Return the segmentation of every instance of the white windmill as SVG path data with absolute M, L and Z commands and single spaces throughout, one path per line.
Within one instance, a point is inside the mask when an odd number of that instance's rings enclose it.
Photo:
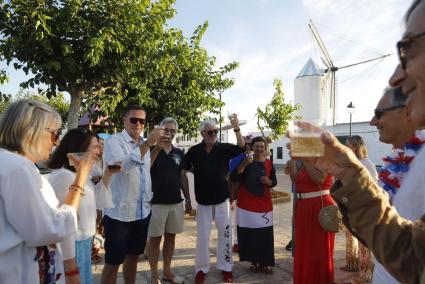
M 326 69 L 320 69 L 314 61 L 310 58 L 295 80 L 295 84 L 294 88 L 295 92 L 295 103 L 299 103 L 302 107 L 300 113 L 301 117 L 310 119 L 312 118 L 321 120 L 327 124 L 335 125 L 336 123 L 337 100 L 336 96 L 336 71 L 346 68 L 382 59 L 391 55 L 392 54 L 386 54 L 378 57 L 339 67 L 335 66 L 331 57 L 327 50 L 325 45 L 311 19 L 308 25 L 314 39 L 318 45 L 321 55 L 321 59 L 326 67 Z M 308 88 L 305 86 L 310 86 L 316 89 L 305 92 Z M 315 102 L 316 106 L 312 106 Z

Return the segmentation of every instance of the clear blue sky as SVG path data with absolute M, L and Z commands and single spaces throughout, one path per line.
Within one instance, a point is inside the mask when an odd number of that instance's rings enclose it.
M 273 0 L 176 0 L 177 15 L 168 25 L 181 28 L 187 36 L 191 35 L 198 25 L 208 20 L 209 26 L 202 42 L 209 54 L 217 57 L 217 65 L 221 66 L 231 61 L 239 61 L 240 67 L 229 75 L 236 80 L 235 86 L 223 93 L 223 99 L 226 104 L 224 112 L 228 109 L 239 114 L 242 119 L 251 119 L 257 107 L 265 105 L 273 95 L 273 78 L 282 79 L 287 100 L 293 100 L 293 81 L 310 56 L 322 67 L 319 50 L 313 41 L 307 27 L 309 18 L 314 21 L 337 67 L 388 53 L 395 53 L 395 43 L 400 37 L 403 30 L 402 17 L 411 1 L 401 0 L 299 0 L 295 1 Z M 369 119 L 394 67 L 397 63 L 397 59 L 394 55 L 378 63 L 369 64 L 354 68 L 342 70 L 337 73 L 338 105 L 338 122 L 345 122 L 349 119 L 345 107 L 351 100 L 356 106 L 353 121 L 363 121 Z M 8 93 L 17 93 L 19 82 L 24 79 L 23 73 L 9 68 L 10 83 L 0 88 Z

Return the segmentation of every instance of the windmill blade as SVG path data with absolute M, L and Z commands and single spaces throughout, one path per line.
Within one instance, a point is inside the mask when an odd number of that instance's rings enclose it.
M 317 43 L 322 54 L 327 63 L 325 65 L 330 67 L 331 70 L 334 66 L 333 62 L 322 40 L 313 22 L 310 18 L 308 26 L 314 38 Z
M 325 69 L 324 73 L 327 73 L 328 74 L 331 69 L 331 66 L 329 66 L 327 61 L 321 56 L 320 59 L 321 59 L 323 64 L 328 68 L 326 69 Z

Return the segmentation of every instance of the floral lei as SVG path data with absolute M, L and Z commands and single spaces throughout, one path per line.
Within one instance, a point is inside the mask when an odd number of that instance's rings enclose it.
M 383 158 L 384 164 L 379 174 L 379 179 L 378 183 L 390 196 L 390 201 L 394 196 L 400 187 L 401 182 L 404 177 L 409 170 L 409 165 L 415 157 L 425 142 L 425 130 L 418 130 L 412 138 L 404 145 L 403 149 L 395 149 L 392 154 L 387 156 Z

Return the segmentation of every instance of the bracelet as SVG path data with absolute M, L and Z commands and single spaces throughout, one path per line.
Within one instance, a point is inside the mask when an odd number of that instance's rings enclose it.
M 75 269 L 67 270 L 65 270 L 65 276 L 72 276 L 79 275 L 79 270 L 77 266 Z
M 238 128 L 240 127 L 236 128 L 235 127 L 234 132 L 240 132 L 240 128 Z
M 80 191 L 80 195 L 83 196 L 85 195 L 84 190 L 83 188 L 77 185 L 73 184 L 69 187 L 70 192 L 71 191 L 76 192 Z
M 186 204 L 187 203 L 192 201 L 189 199 L 185 199 Z

